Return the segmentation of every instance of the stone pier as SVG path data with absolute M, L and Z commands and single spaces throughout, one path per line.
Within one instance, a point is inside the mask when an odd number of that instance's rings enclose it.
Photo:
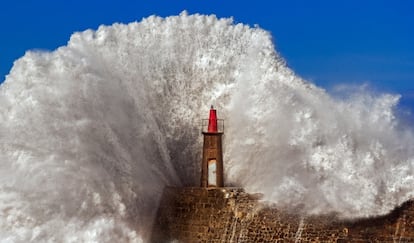
M 246 194 L 242 188 L 174 188 L 170 187 L 165 189 L 158 212 L 152 235 L 152 242 L 231 242 L 348 242 L 414 242 L 414 201 L 408 201 L 387 215 L 375 218 L 363 219 L 356 221 L 341 221 L 333 215 L 316 216 L 306 217 L 293 213 L 280 210 L 259 201 L 261 195 Z

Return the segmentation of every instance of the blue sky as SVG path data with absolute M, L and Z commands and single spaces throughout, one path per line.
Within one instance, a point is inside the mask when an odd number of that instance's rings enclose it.
M 258 0 L 254 1 L 214 0 L 119 0 L 115 1 L 75 0 L 14 0 L 0 2 L 0 25 L 2 33 L 0 40 L 0 83 L 4 80 L 5 75 L 9 72 L 14 60 L 24 55 L 25 51 L 34 49 L 53 50 L 67 43 L 71 34 L 76 31 L 82 31 L 89 28 L 95 29 L 102 24 L 109 25 L 115 22 L 127 23 L 133 21 L 139 21 L 143 18 L 153 14 L 161 16 L 177 15 L 185 9 L 190 13 L 215 14 L 219 17 L 233 17 L 236 23 L 256 24 L 272 33 L 278 51 L 286 60 L 288 64 L 297 74 L 306 79 L 328 89 L 339 83 L 361 84 L 368 83 L 377 90 L 403 94 L 403 104 L 414 108 L 414 14 L 414 1 L 405 0 L 385 1 L 380 0 L 370 1 L 318 1 L 296 0 L 284 1 Z

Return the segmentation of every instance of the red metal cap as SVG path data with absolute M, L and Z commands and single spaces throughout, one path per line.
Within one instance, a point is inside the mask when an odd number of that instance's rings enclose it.
M 219 132 L 218 131 L 217 126 L 217 116 L 216 111 L 212 105 L 211 107 L 209 116 L 208 131 L 208 132 L 215 133 Z

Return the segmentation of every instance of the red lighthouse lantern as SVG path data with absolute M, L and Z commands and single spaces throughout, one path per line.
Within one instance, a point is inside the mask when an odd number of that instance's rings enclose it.
M 203 147 L 202 171 L 201 176 L 201 187 L 224 187 L 223 168 L 222 139 L 222 135 L 224 134 L 224 125 L 223 120 L 217 119 L 217 113 L 213 106 L 211 106 L 208 122 L 208 125 L 204 122 L 208 120 L 203 120 L 203 124 L 202 133 L 204 138 Z
M 217 125 L 217 115 L 216 111 L 212 105 L 211 107 L 209 116 L 208 127 L 208 132 L 212 133 L 217 132 L 218 132 Z

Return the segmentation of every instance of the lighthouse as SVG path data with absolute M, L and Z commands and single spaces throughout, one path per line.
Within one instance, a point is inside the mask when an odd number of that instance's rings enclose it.
M 222 136 L 224 133 L 224 123 L 222 119 L 217 119 L 217 113 L 213 106 L 211 106 L 208 120 L 203 120 L 202 131 L 203 136 L 204 140 L 203 145 L 203 151 L 201 181 L 201 187 L 224 187 L 223 170 L 223 163 L 222 140 Z

